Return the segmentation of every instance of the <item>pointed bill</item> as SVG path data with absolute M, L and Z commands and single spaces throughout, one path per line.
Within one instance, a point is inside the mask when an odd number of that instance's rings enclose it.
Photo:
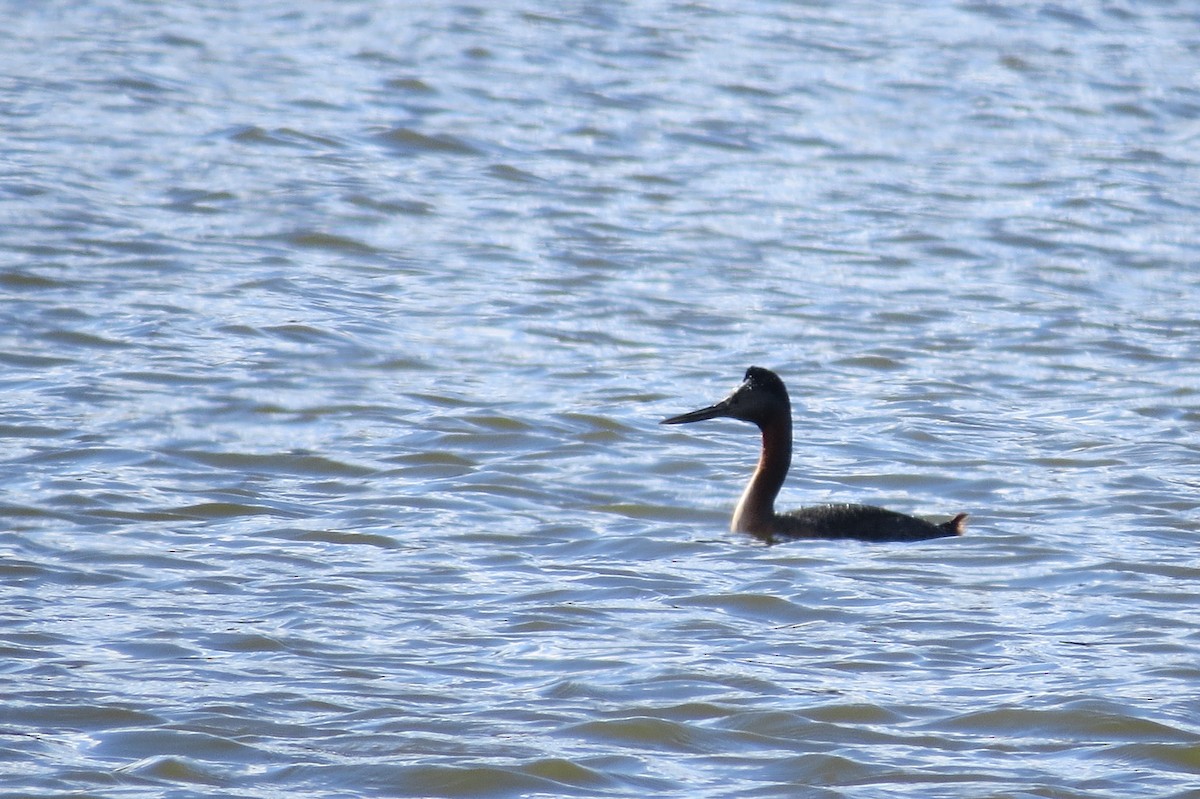
M 661 420 L 659 424 L 682 424 L 729 416 L 729 403 L 727 399 L 716 404 Z

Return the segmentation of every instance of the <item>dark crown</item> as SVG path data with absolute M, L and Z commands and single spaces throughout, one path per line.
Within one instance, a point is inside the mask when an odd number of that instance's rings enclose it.
M 788 394 L 784 384 L 777 374 L 770 370 L 761 367 L 751 366 L 746 371 L 744 379 L 752 388 L 787 398 Z

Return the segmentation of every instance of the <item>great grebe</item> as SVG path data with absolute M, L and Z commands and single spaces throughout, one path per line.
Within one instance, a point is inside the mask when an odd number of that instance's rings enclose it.
M 741 497 L 732 519 L 731 531 L 750 533 L 770 541 L 774 536 L 885 541 L 910 541 L 962 535 L 968 513 L 960 513 L 949 521 L 939 524 L 874 506 L 851 504 L 822 505 L 803 508 L 787 514 L 775 514 L 774 502 L 788 472 L 792 453 L 792 426 L 790 402 L 786 387 L 778 375 L 768 369 L 751 366 L 745 373 L 744 382 L 725 399 L 713 405 L 662 420 L 660 424 L 681 424 L 726 417 L 755 423 L 762 433 L 762 448 L 757 467 Z

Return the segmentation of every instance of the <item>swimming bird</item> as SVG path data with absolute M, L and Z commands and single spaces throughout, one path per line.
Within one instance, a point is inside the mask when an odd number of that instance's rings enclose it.
M 718 418 L 730 418 L 755 423 L 762 433 L 762 448 L 757 467 L 743 493 L 732 518 L 731 531 L 753 534 L 770 542 L 776 536 L 802 538 L 855 539 L 874 541 L 914 541 L 963 534 L 967 513 L 961 513 L 940 524 L 878 507 L 858 504 L 834 504 L 805 507 L 787 514 L 776 514 L 773 505 L 789 469 L 792 452 L 792 425 L 790 401 L 785 385 L 778 375 L 768 369 L 752 366 L 745 373 L 744 381 L 725 399 L 713 405 L 662 420 L 660 424 L 683 424 Z

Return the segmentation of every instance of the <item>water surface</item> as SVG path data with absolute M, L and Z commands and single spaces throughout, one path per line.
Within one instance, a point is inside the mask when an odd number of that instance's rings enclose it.
M 7 6 L 0 42 L 0 379 L 4 449 L 0 575 L 0 796 L 37 796 L 1192 797 L 1200 784 L 1199 482 L 1200 292 L 1197 252 L 1200 19 L 1186 4 L 791 3 L 389 4 L 373 2 L 182 6 L 116 1 Z M 769 548 L 725 529 L 756 452 L 756 433 L 734 422 L 661 429 L 658 419 L 719 399 L 752 363 L 780 371 L 792 392 L 798 449 L 782 505 L 855 500 L 941 518 L 971 512 L 967 537 L 904 546 L 792 541 Z

